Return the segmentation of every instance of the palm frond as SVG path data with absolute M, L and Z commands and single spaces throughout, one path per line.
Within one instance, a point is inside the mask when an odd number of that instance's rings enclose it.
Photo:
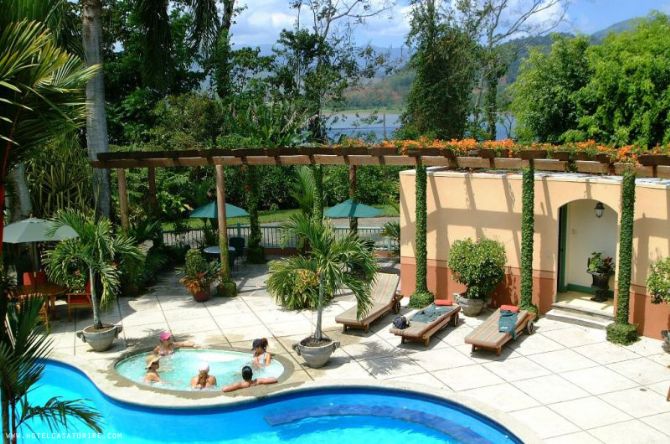
M 23 397 L 20 402 L 20 415 L 17 422 L 20 425 L 25 424 L 25 426 L 32 430 L 28 421 L 34 418 L 39 418 L 50 430 L 55 430 L 60 426 L 67 427 L 71 418 L 82 423 L 92 430 L 97 433 L 101 433 L 102 429 L 99 423 L 103 419 L 101 414 L 94 408 L 88 406 L 85 401 L 80 399 L 74 400 L 64 400 L 60 397 L 53 397 L 46 401 L 45 405 L 39 406 L 29 404 L 27 398 Z

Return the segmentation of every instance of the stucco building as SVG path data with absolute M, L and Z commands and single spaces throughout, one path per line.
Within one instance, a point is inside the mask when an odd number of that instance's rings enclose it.
M 618 246 L 621 188 L 621 178 L 568 173 L 553 173 L 537 172 L 535 180 L 535 230 L 533 263 L 534 289 L 533 300 L 544 314 L 563 297 L 585 294 L 590 291 L 591 277 L 586 271 L 588 258 L 594 250 L 618 260 Z M 462 291 L 463 287 L 455 282 L 447 265 L 450 245 L 457 240 L 467 238 L 489 238 L 503 242 L 507 255 L 506 278 L 495 291 L 491 304 L 518 303 L 520 290 L 520 271 L 522 188 L 521 173 L 498 171 L 472 173 L 429 168 L 427 180 L 427 229 L 428 287 L 441 299 L 452 298 L 453 293 Z M 630 314 L 630 322 L 639 324 L 640 334 L 659 338 L 661 329 L 668 329 L 670 321 L 670 308 L 667 304 L 654 305 L 647 294 L 645 284 L 650 263 L 655 260 L 670 255 L 670 180 L 656 179 L 637 179 Z M 415 171 L 405 171 L 400 174 L 401 269 L 401 287 L 404 295 L 410 295 L 415 289 Z M 613 317 L 616 303 L 616 290 L 611 302 L 594 308 Z M 615 289 L 616 275 L 610 280 L 610 287 Z M 602 211 L 595 212 L 596 204 Z

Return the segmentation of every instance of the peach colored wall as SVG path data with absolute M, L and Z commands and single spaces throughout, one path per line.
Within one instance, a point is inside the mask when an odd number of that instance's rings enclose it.
M 468 237 L 496 239 L 505 245 L 508 258 L 507 284 L 498 289 L 494 302 L 518 297 L 518 273 L 521 243 L 521 175 L 516 173 L 469 173 L 430 169 L 428 175 L 427 198 L 427 234 L 428 286 L 441 298 L 449 297 L 459 287 L 452 281 L 447 265 L 449 246 L 456 240 Z M 535 206 L 534 271 L 536 286 L 534 294 L 543 313 L 549 309 L 555 298 L 558 255 L 559 208 L 567 203 L 585 199 L 602 202 L 620 214 L 620 178 L 586 176 L 571 174 L 538 173 L 535 182 Z M 637 289 L 634 298 L 637 305 L 631 310 L 634 322 L 641 324 L 641 330 L 645 335 L 659 337 L 660 327 L 668 328 L 669 307 L 652 305 L 644 292 L 647 271 L 652 260 L 670 255 L 670 186 L 643 180 L 638 182 L 635 215 L 634 250 L 632 283 Z M 415 171 L 405 171 L 400 174 L 400 198 L 402 289 L 404 294 L 411 294 L 415 284 L 414 280 L 415 196 Z

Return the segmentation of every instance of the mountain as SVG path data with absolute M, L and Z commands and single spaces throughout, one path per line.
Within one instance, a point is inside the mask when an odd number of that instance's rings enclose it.
M 608 35 L 612 34 L 616 34 L 634 29 L 639 24 L 647 19 L 646 17 L 636 17 L 627 20 L 616 23 L 604 29 L 591 34 L 591 40 L 594 44 L 598 44 L 602 42 Z

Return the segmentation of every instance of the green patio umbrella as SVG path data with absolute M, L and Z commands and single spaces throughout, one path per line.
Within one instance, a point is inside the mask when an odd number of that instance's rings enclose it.
M 63 226 L 59 228 L 51 236 L 47 234 L 53 229 L 53 222 L 37 218 L 29 218 L 5 226 L 4 233 L 3 242 L 12 244 L 23 243 L 32 243 L 33 259 L 35 270 L 39 269 L 39 265 L 37 247 L 36 243 L 40 242 L 55 241 L 59 241 L 77 237 L 76 233 L 70 226 Z
M 211 202 L 194 210 L 193 210 L 189 216 L 191 218 L 200 218 L 217 219 L 217 206 L 216 202 Z M 226 218 L 230 218 L 248 216 L 250 215 L 243 209 L 233 205 L 226 203 Z
M 52 229 L 53 225 L 51 221 L 35 218 L 28 218 L 5 226 L 4 231 L 4 236 L 3 241 L 7 243 L 28 243 L 35 242 L 58 241 L 77 237 L 76 233 L 71 227 L 67 226 L 60 227 L 51 237 L 47 233 Z
M 347 200 L 328 209 L 324 212 L 324 216 L 331 218 L 369 218 L 381 216 L 382 211 L 378 209 L 358 202 L 352 199 L 347 199 Z

